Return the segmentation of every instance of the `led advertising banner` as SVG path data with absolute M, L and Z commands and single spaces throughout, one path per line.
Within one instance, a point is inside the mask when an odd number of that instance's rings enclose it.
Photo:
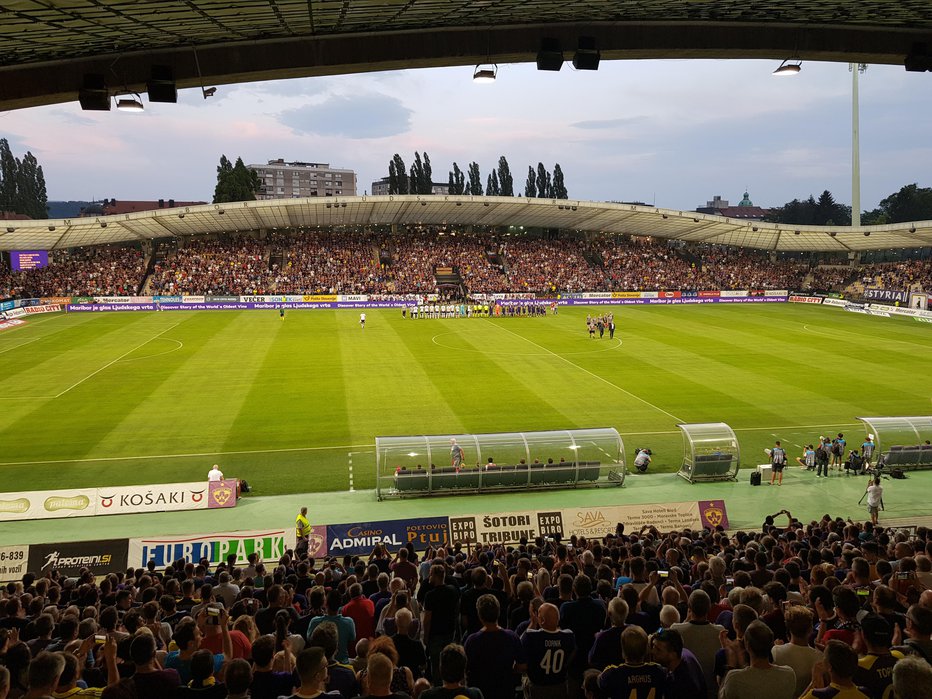
M 43 268 L 48 266 L 48 252 L 43 250 L 38 251 L 10 251 L 11 266 L 13 271 L 22 271 Z

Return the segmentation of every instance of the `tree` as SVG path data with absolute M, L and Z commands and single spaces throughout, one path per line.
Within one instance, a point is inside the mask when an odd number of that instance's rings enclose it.
M 409 182 L 406 167 L 403 160 L 400 155 L 396 153 L 393 157 L 392 162 L 394 165 L 396 179 L 394 191 L 391 190 L 391 182 L 390 185 L 390 193 L 397 194 L 409 194 Z M 390 170 L 390 178 L 391 176 L 391 168 Z
M 450 173 L 450 187 L 449 194 L 462 195 L 465 190 L 465 177 L 463 172 L 461 171 L 456 162 L 453 162 L 453 169 Z
M 764 219 L 771 222 L 800 225 L 849 225 L 851 218 L 850 207 L 837 203 L 830 191 L 824 190 L 817 201 L 811 194 L 807 200 L 802 201 L 795 199 L 783 205 L 772 209 Z
M 15 211 L 17 192 L 17 183 L 18 169 L 16 161 L 10 149 L 7 139 L 3 138 L 0 141 L 0 211 Z
M 423 158 L 423 166 L 422 170 L 423 178 L 423 187 L 421 193 L 428 194 L 432 194 L 432 169 L 430 159 L 428 154 L 425 150 Z
M 394 160 L 389 161 L 389 173 L 388 177 L 389 181 L 389 187 L 388 194 L 394 194 L 398 193 L 398 178 L 395 166 Z
M 222 155 L 217 170 L 217 182 L 213 202 L 216 203 L 255 200 L 256 194 L 259 190 L 261 183 L 256 171 L 246 167 L 240 156 L 232 166 L 226 156 Z
M 478 163 L 474 161 L 468 165 L 468 176 L 467 193 L 471 195 L 482 195 L 483 193 L 481 179 L 481 175 Z
M 529 198 L 536 198 L 537 194 L 536 189 L 536 183 L 535 172 L 533 166 L 529 166 L 528 171 L 528 175 L 525 186 L 524 195 Z
M 509 197 L 514 196 L 513 178 L 506 158 L 503 154 L 499 159 L 498 166 L 498 180 L 500 195 Z
M 538 198 L 550 198 L 552 193 L 551 190 L 551 179 L 549 173 L 541 161 L 539 162 L 537 170 L 536 181 L 537 194 Z
M 932 220 L 932 188 L 920 188 L 916 182 L 903 187 L 897 192 L 881 200 L 879 210 L 884 219 L 883 223 L 895 223 Z
M 409 184 L 409 192 L 412 194 L 419 194 L 424 193 L 423 189 L 424 173 L 422 160 L 419 152 L 415 152 L 415 159 L 410 169 Z
M 564 182 L 564 177 L 560 164 L 556 163 L 553 170 L 552 187 L 552 197 L 559 199 L 568 199 L 568 194 Z
M 497 173 L 494 169 L 488 177 L 486 192 L 486 196 L 500 196 L 501 194 Z

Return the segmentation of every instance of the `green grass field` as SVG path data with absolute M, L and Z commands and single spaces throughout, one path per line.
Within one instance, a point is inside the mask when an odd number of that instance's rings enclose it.
M 3 491 L 197 480 L 217 461 L 227 475 L 247 478 L 260 495 L 349 489 L 349 460 L 353 461 L 356 489 L 374 487 L 374 437 L 382 435 L 515 431 L 611 426 L 623 435 L 630 465 L 634 448 L 649 446 L 655 454 L 652 470 L 676 470 L 683 454 L 677 422 L 727 421 L 739 434 L 743 466 L 761 462 L 763 448 L 782 438 L 791 456 L 821 433 L 843 432 L 857 445 L 864 435 L 854 416 L 930 414 L 932 326 L 902 318 L 877 318 L 829 308 L 775 304 L 750 306 L 616 307 L 617 339 L 590 340 L 583 327 L 587 308 L 565 308 L 554 318 L 403 320 L 398 310 L 370 311 L 364 332 L 354 311 L 290 311 L 283 323 L 275 311 L 71 314 L 31 318 L 25 326 L 0 333 L 0 471 Z

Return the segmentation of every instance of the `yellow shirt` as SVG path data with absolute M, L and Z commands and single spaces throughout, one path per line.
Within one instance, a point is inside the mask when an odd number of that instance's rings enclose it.
M 299 539 L 308 537 L 311 530 L 308 519 L 303 514 L 299 514 L 296 519 L 296 535 Z

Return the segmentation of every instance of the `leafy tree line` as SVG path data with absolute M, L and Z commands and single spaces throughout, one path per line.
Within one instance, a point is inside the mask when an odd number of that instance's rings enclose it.
M 922 188 L 914 183 L 902 187 L 899 191 L 890 195 L 882 200 L 877 208 L 861 213 L 861 225 L 877 225 L 918 221 L 932 220 L 932 188 Z M 778 223 L 805 225 L 851 225 L 851 208 L 836 202 L 831 192 L 825 189 L 817 200 L 811 194 L 807 200 L 794 199 L 780 207 L 772 208 L 765 220 Z
M 48 219 L 48 199 L 43 169 L 33 154 L 29 151 L 21 160 L 13 156 L 7 140 L 3 137 L 0 141 L 0 210 L 26 215 L 33 219 Z
M 465 173 L 455 161 L 448 175 L 447 193 L 515 197 L 514 180 L 507 159 L 502 154 L 497 165 L 487 176 L 484 188 L 479 164 L 474 161 L 468 164 Z M 432 190 L 432 171 L 428 154 L 415 152 L 415 161 L 408 170 L 400 154 L 395 154 L 389 164 L 389 194 L 430 194 Z M 552 175 L 542 163 L 536 169 L 529 167 L 529 179 L 523 196 L 545 198 L 568 198 L 562 170 L 559 164 L 555 164 Z
M 217 181 L 213 199 L 213 203 L 217 203 L 255 200 L 261 185 L 261 182 L 255 170 L 246 167 L 241 157 L 237 157 L 234 165 L 224 154 L 220 159 L 217 169 Z

